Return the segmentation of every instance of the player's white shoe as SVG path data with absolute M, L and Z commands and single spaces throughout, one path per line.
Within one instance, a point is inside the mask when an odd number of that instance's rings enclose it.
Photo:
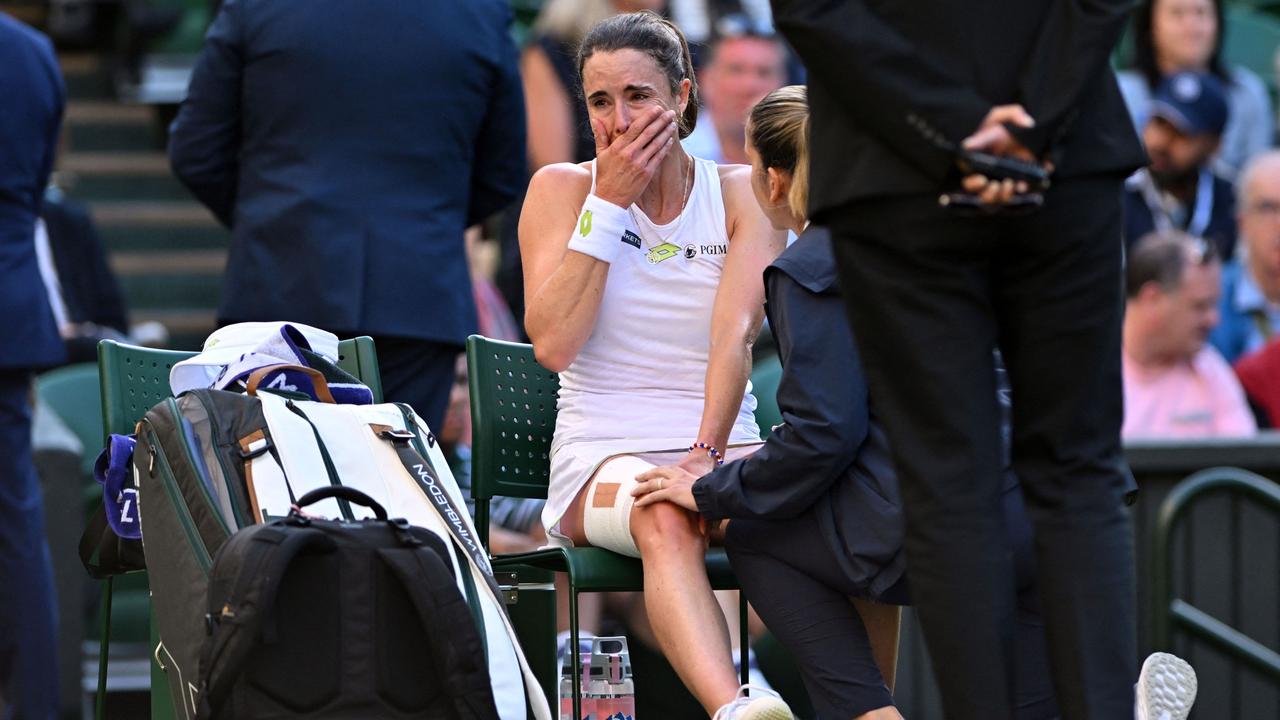
M 738 692 L 738 697 L 718 709 L 712 720 L 795 720 L 787 704 L 775 692 L 751 685 L 743 685 Z
M 1136 687 L 1135 720 L 1186 720 L 1197 694 L 1197 678 L 1194 670 L 1189 663 L 1172 654 L 1157 652 L 1149 656 L 1144 662 Z

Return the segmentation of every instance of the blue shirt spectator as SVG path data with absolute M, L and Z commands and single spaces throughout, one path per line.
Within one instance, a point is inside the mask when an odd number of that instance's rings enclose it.
M 1241 176 L 1239 202 L 1239 219 L 1241 252 L 1238 258 L 1224 266 L 1222 293 L 1219 308 L 1220 320 L 1210 336 L 1210 341 L 1230 363 L 1258 350 L 1280 331 L 1280 151 L 1270 151 L 1252 161 Z

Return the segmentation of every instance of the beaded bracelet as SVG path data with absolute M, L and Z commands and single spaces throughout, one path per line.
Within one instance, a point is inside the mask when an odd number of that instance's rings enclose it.
M 724 457 L 716 448 L 704 442 L 696 442 L 689 447 L 688 452 L 692 452 L 698 449 L 706 450 L 708 455 L 711 457 L 717 466 L 724 464 Z

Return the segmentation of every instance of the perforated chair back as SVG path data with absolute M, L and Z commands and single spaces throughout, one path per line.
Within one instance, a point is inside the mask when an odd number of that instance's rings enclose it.
M 99 377 L 105 434 L 128 434 L 151 407 L 172 395 L 169 383 L 169 375 L 173 365 L 196 354 L 192 352 L 154 349 L 129 345 L 110 340 L 99 342 Z M 371 388 L 375 402 L 381 401 L 382 393 L 373 338 L 361 337 L 340 341 L 338 365 Z
M 559 376 L 537 364 L 531 345 L 494 340 L 473 334 L 468 340 L 467 351 L 471 412 L 473 425 L 472 454 L 472 494 L 476 500 L 486 501 L 496 496 L 546 498 L 549 479 L 549 452 L 555 426 Z

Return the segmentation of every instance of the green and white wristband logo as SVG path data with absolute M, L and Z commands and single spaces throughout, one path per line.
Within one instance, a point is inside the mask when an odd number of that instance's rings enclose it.
M 576 231 L 572 234 L 567 248 L 606 262 L 612 262 L 625 244 L 630 244 L 637 248 L 640 243 L 630 241 L 628 237 L 630 219 L 626 210 L 592 194 L 587 196 L 578 220 Z

